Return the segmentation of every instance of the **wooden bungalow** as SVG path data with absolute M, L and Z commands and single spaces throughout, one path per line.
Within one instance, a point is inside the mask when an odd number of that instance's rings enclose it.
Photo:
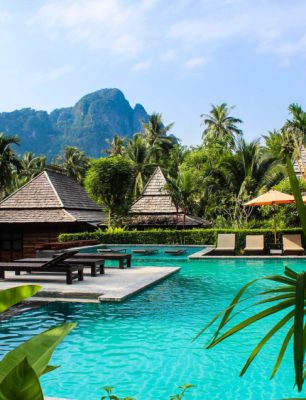
M 71 178 L 58 171 L 47 169 L 28 183 L 0 202 L 0 261 L 10 261 L 18 258 L 35 256 L 35 245 L 54 242 L 60 233 L 92 230 L 104 221 L 104 216 L 99 206 L 89 198 L 83 187 L 78 184 Z
M 127 221 L 128 226 L 140 229 L 149 228 L 157 228 L 161 227 L 176 228 L 189 228 L 202 227 L 210 224 L 198 217 L 186 215 L 184 225 L 184 214 L 181 208 L 177 210 L 168 191 L 166 190 L 165 186 L 167 182 L 163 173 L 160 167 L 157 167 L 147 183 L 141 195 L 131 207 Z

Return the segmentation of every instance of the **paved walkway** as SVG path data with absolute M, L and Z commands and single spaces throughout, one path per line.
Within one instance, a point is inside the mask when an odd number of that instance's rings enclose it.
M 58 300 L 93 302 L 102 301 L 121 301 L 179 271 L 180 267 L 134 267 L 129 269 L 105 268 L 105 274 L 94 277 L 91 277 L 86 271 L 84 275 L 84 281 L 73 281 L 73 285 L 66 285 L 65 280 L 65 275 L 53 274 L 24 274 L 16 277 L 13 272 L 6 272 L 6 279 L 0 282 L 0 290 L 15 286 L 30 283 L 42 285 L 42 289 L 38 294 L 39 298 L 43 298 L 47 297 L 51 299 Z

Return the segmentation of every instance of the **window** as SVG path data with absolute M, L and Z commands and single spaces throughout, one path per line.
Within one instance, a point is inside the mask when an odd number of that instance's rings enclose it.
M 22 250 L 22 234 L 20 233 L 1 233 L 0 236 L 0 247 L 2 251 L 18 251 Z

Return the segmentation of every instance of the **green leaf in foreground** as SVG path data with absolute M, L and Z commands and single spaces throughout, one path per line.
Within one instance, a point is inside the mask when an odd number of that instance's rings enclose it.
M 55 368 L 48 365 L 53 352 L 60 342 L 64 339 L 66 335 L 74 329 L 76 325 L 75 323 L 65 323 L 63 324 L 47 330 L 23 343 L 13 350 L 6 354 L 0 363 L 0 383 L 4 380 L 7 374 L 13 369 L 26 357 L 29 364 L 33 369 L 35 373 L 38 377 L 44 373 L 54 369 Z
M 289 343 L 293 336 L 293 365 L 295 372 L 295 381 L 298 391 L 302 390 L 304 382 L 303 367 L 304 369 L 304 358 L 306 342 L 306 328 L 304 325 L 304 319 L 306 300 L 306 274 L 303 272 L 297 273 L 285 266 L 284 276 L 279 275 L 267 276 L 260 279 L 254 280 L 244 286 L 238 293 L 234 299 L 226 309 L 218 313 L 200 332 L 196 338 L 203 334 L 209 327 L 221 317 L 221 321 L 216 329 L 212 339 L 206 348 L 211 348 L 226 339 L 242 330 L 263 319 L 281 313 L 279 320 L 270 327 L 259 342 L 252 351 L 245 364 L 241 372 L 241 376 L 245 373 L 250 365 L 258 354 L 271 338 L 280 330 L 284 330 L 284 337 L 280 344 L 280 349 L 272 373 L 273 378 L 280 365 Z M 241 309 L 242 304 L 245 299 L 241 297 L 251 285 L 262 280 L 269 280 L 280 286 L 258 293 L 265 298 L 258 302 L 252 303 L 247 309 L 255 308 L 259 305 L 273 303 L 273 305 L 254 313 L 235 325 L 228 323 L 247 308 Z M 235 309 L 236 314 L 232 314 Z
M 37 376 L 27 360 L 27 358 L 25 358 L 13 367 L 2 381 L 0 385 L 0 400 L 42 400 L 44 399 L 41 387 Z
M 5 311 L 11 307 L 34 295 L 35 294 L 41 289 L 41 286 L 37 285 L 21 285 L 23 286 L 19 286 L 7 289 L 0 291 L 0 313 Z

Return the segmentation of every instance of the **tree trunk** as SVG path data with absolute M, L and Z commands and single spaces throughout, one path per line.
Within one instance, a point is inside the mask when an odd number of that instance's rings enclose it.
M 290 157 L 286 154 L 286 163 L 287 171 L 291 187 L 295 201 L 302 228 L 303 230 L 305 240 L 306 238 L 306 209 L 301 193 L 298 180 L 295 173 Z
M 183 211 L 183 227 L 185 230 L 186 224 L 186 209 L 184 206 Z

